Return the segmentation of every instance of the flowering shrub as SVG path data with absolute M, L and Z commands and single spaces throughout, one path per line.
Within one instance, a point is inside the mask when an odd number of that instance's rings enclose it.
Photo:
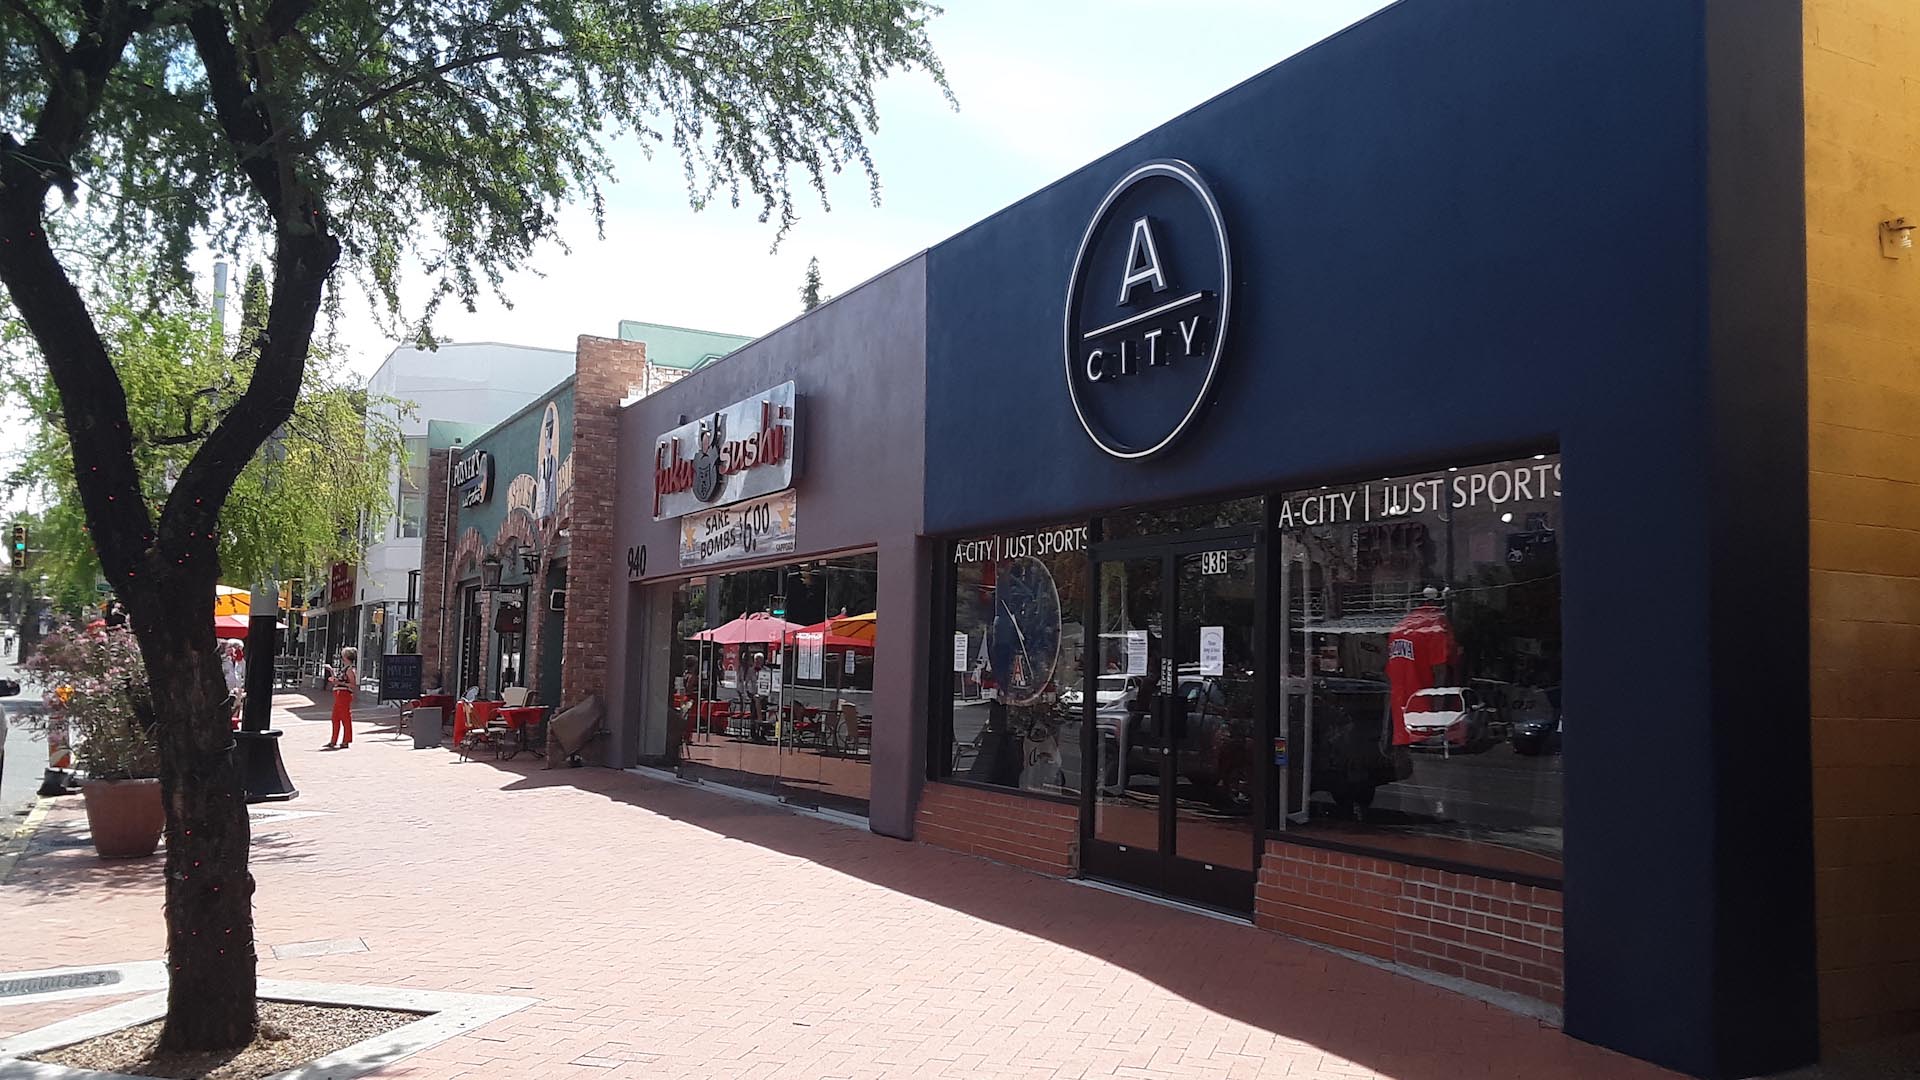
M 63 621 L 39 642 L 36 653 L 25 666 L 45 687 L 51 721 L 67 723 L 70 735 L 78 738 L 75 753 L 92 779 L 126 779 L 158 775 L 158 752 L 146 722 L 149 686 L 142 659 L 132 633 L 125 628 L 97 624 L 83 628 Z

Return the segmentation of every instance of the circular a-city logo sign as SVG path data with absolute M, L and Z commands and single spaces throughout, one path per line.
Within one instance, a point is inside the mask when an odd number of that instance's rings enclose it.
M 1084 430 L 1102 450 L 1119 459 L 1143 459 L 1167 449 L 1194 425 L 1210 397 L 1220 365 L 1229 315 L 1232 280 L 1230 252 L 1222 215 L 1210 188 L 1189 163 L 1161 159 L 1135 166 L 1112 187 L 1093 214 L 1074 265 L 1065 310 L 1065 371 L 1072 402 Z

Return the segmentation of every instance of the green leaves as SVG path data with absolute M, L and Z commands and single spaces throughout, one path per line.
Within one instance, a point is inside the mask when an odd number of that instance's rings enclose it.
M 235 251 L 270 236 L 281 206 L 266 206 L 246 170 L 261 168 L 310 188 L 328 213 L 327 227 L 345 244 L 347 268 L 390 318 L 427 321 L 449 299 L 470 308 L 556 233 L 560 208 L 578 199 L 597 209 L 611 175 L 608 145 L 629 134 L 679 156 L 691 205 L 755 203 L 781 234 L 797 217 L 796 188 L 805 186 L 825 204 L 827 177 L 859 168 L 876 200 L 880 185 L 865 139 L 875 128 L 874 86 L 891 72 L 921 70 L 946 86 L 925 29 L 937 9 L 919 0 L 293 0 L 225 6 L 232 55 L 217 57 L 245 81 L 242 105 L 264 116 L 265 138 L 243 137 L 216 115 L 206 32 L 197 48 L 185 25 L 207 13 L 198 2 L 159 0 L 111 73 L 83 149 L 71 163 L 83 197 L 61 214 L 107 229 L 117 252 L 136 254 L 168 282 L 186 282 L 197 240 Z M 36 40 L 76 41 L 89 0 L 8 0 L 0 5 L 0 129 L 25 138 L 53 81 L 66 77 Z M 403 312 L 397 281 L 409 268 L 427 274 L 423 309 Z
M 402 404 L 368 396 L 330 355 L 318 351 L 308 359 L 300 398 L 278 441 L 264 445 L 239 474 L 218 518 L 218 558 L 224 578 L 238 585 L 339 560 L 358 560 L 361 536 L 377 531 L 393 510 L 390 482 L 403 447 L 399 426 Z M 151 513 L 157 517 L 177 475 L 248 382 L 255 359 L 248 327 L 256 325 L 247 297 L 264 294 L 264 280 L 250 272 L 242 304 L 241 332 L 229 347 L 205 314 L 177 305 L 146 307 L 138 281 L 129 281 L 126 296 L 96 298 L 95 309 L 125 395 L 137 462 Z M 70 608 L 89 599 L 99 567 L 80 507 L 68 435 L 61 421 L 58 391 L 41 364 L 17 355 L 0 380 L 36 417 L 25 462 L 12 482 L 38 487 L 49 505 L 35 536 L 48 549 L 39 566 Z

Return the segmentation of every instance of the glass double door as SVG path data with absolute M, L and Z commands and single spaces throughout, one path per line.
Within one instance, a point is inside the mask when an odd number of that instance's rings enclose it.
M 1266 773 L 1255 750 L 1267 736 L 1264 709 L 1262 570 L 1254 537 L 1152 546 L 1132 542 L 1095 552 L 1097 644 L 1091 646 L 1096 674 L 1083 827 L 1083 868 L 1090 874 L 1228 910 L 1251 911 L 1257 860 L 1256 816 L 1265 803 Z
M 682 584 L 674 600 L 673 713 L 678 730 L 676 759 L 686 775 L 772 795 L 793 803 L 865 815 L 869 796 L 876 563 L 870 554 L 716 575 Z

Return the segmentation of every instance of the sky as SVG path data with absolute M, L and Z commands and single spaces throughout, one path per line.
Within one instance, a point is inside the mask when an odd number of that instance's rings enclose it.
M 869 143 L 882 183 L 880 207 L 871 205 L 864 175 L 848 173 L 829 183 L 830 212 L 808 190 L 798 197 L 800 220 L 773 251 L 777 226 L 758 221 L 758 204 L 690 210 L 679 163 L 665 151 L 646 159 L 636 142 L 615 147 L 617 183 L 608 189 L 604 240 L 583 208 L 562 214 L 567 251 L 548 245 L 503 286 L 511 305 L 485 301 L 478 311 L 447 310 L 436 320 L 436 332 L 454 341 L 496 341 L 571 350 L 578 334 L 615 336 L 622 318 L 758 336 L 797 316 L 807 260 L 818 257 L 827 295 L 843 292 L 1386 5 L 1384 0 L 950 0 L 929 31 L 960 106 L 955 110 L 923 73 L 895 75 L 878 92 L 879 129 Z M 395 346 L 350 288 L 337 339 L 352 370 L 369 375 Z M 0 458 L 11 457 L 18 440 L 0 434 Z
M 446 312 L 435 331 L 454 340 L 485 340 L 570 349 L 580 333 L 613 336 L 622 318 L 750 335 L 764 334 L 797 315 L 807 261 L 817 256 L 828 295 L 850 288 L 1382 7 L 1382 0 L 950 0 L 929 30 L 960 106 L 955 112 L 924 74 L 895 75 L 879 91 L 880 130 L 870 143 L 882 183 L 882 205 L 872 207 L 864 176 L 846 173 L 829 186 L 830 212 L 808 191 L 798 197 L 801 220 L 771 253 L 777 227 L 757 221 L 758 205 L 690 210 L 678 162 L 664 153 L 646 161 L 632 145 L 619 148 L 604 241 L 583 210 L 562 217 L 569 253 L 551 247 L 536 255 L 534 269 L 505 283 L 512 306 L 484 305 L 477 313 Z M 393 347 L 372 319 L 347 315 L 339 336 L 356 371 L 371 372 Z

